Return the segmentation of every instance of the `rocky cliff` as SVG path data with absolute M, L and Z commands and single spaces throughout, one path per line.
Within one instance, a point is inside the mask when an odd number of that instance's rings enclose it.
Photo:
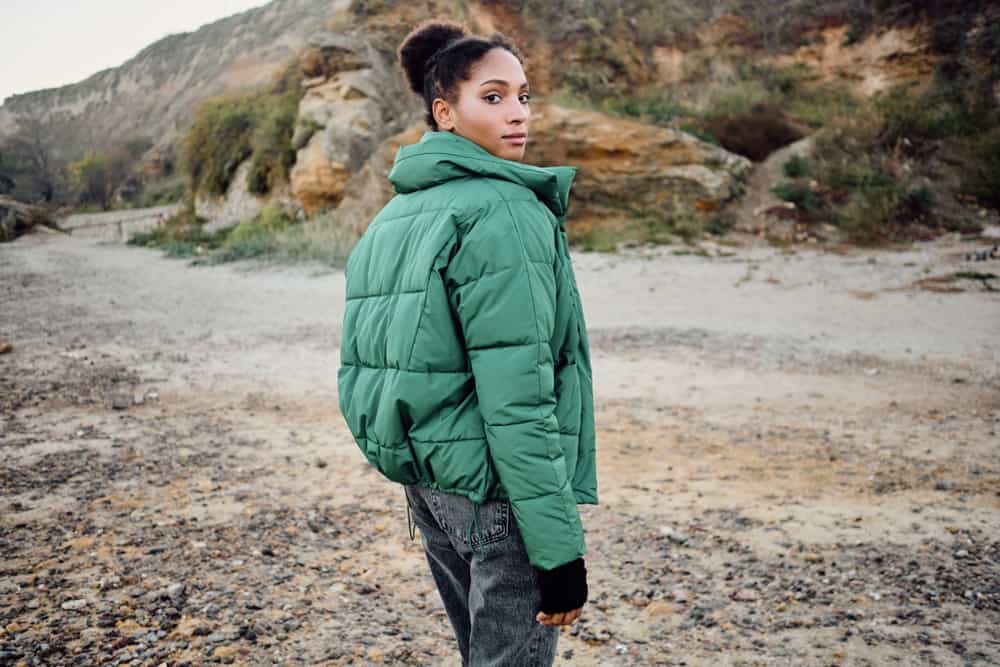
M 208 24 L 193 32 L 171 35 L 150 45 L 121 66 L 101 71 L 81 82 L 67 86 L 10 96 L 0 108 L 0 138 L 15 131 L 19 118 L 30 117 L 46 124 L 57 152 L 67 159 L 77 158 L 85 149 L 104 146 L 112 142 L 133 137 L 147 137 L 161 147 L 171 144 L 187 129 L 195 106 L 200 100 L 230 91 L 245 90 L 266 83 L 283 64 L 297 56 L 310 36 L 332 12 L 347 6 L 348 0 L 275 0 L 269 4 Z

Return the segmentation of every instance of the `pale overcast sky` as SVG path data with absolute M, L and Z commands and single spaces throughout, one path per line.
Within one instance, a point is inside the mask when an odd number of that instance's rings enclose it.
M 122 64 L 148 45 L 169 34 L 192 31 L 203 25 L 250 8 L 267 4 L 266 0 L 0 0 L 0 102 L 11 95 L 78 82 L 101 70 Z

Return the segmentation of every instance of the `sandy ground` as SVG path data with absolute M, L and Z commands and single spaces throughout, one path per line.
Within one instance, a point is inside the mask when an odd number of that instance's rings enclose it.
M 575 257 L 595 361 L 601 506 L 583 508 L 592 594 L 583 618 L 560 639 L 559 665 L 1000 665 L 1000 281 L 955 272 L 1000 273 L 1000 262 L 967 262 L 963 253 L 994 241 L 948 238 L 903 252 L 824 253 L 808 248 L 712 247 L 707 258 L 671 248 Z M 402 492 L 369 470 L 340 419 L 335 388 L 344 275 L 310 268 L 191 267 L 149 251 L 69 237 L 35 235 L 0 247 L 0 340 L 14 344 L 0 359 L 0 665 L 371 664 L 458 665 L 451 634 L 417 543 L 409 541 Z

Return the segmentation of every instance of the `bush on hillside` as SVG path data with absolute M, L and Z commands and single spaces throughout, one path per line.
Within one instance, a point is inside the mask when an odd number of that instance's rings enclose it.
M 196 112 L 195 119 L 184 140 L 182 167 L 190 179 L 193 191 L 214 195 L 221 195 L 225 193 L 239 164 L 252 154 L 251 138 L 257 115 L 255 100 L 251 97 L 239 98 L 217 98 L 204 102 Z
M 965 158 L 961 172 L 961 187 L 963 192 L 978 199 L 981 203 L 1000 210 L 1000 125 L 993 128 L 980 137 L 968 140 L 964 145 Z
M 252 160 L 248 186 L 251 192 L 264 195 L 281 182 L 285 182 L 295 157 L 291 142 L 298 106 L 302 93 L 299 83 L 297 63 L 290 63 L 267 90 L 242 96 L 217 98 L 206 101 L 199 108 L 184 141 L 182 167 L 190 181 L 193 191 L 219 196 L 226 192 L 239 165 L 248 158 Z
M 799 178 L 807 175 L 810 170 L 808 160 L 800 155 L 793 155 L 790 159 L 785 162 L 783 166 L 783 172 L 786 177 L 791 178 Z

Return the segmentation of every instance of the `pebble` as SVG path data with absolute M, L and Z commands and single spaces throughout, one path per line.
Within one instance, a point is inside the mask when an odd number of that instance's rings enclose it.
M 670 527 L 661 527 L 660 532 L 668 538 L 673 543 L 681 545 L 689 541 L 690 536 L 683 532 Z
M 184 597 L 185 589 L 185 585 L 181 583 L 175 583 L 168 586 L 165 592 L 167 597 L 175 601 L 179 601 Z
M 87 600 L 83 599 L 78 599 L 65 602 L 61 605 L 61 609 L 69 611 L 85 609 L 89 604 Z
M 759 600 L 759 594 L 755 591 L 751 589 L 742 589 L 734 592 L 731 596 L 733 600 L 743 602 L 753 602 Z

